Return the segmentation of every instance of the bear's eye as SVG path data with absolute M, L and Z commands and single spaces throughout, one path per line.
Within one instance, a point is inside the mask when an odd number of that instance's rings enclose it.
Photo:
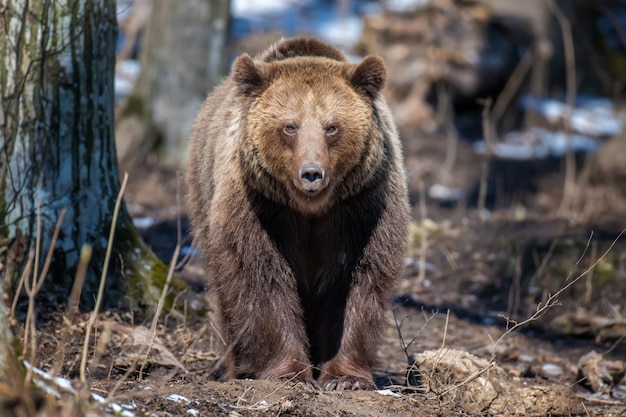
M 325 134 L 328 136 L 332 136 L 338 133 L 338 126 L 333 124 L 334 125 L 330 125 L 325 128 Z
M 291 124 L 288 124 L 283 127 L 283 129 L 284 133 L 290 136 L 292 136 L 296 134 L 298 129 L 297 128 L 295 125 Z

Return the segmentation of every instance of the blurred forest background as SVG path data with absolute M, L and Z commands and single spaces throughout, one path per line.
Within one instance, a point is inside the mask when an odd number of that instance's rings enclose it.
M 196 4 L 167 6 L 168 2 L 154 4 L 150 15 L 143 8 L 151 2 L 118 3 L 121 31 L 117 69 L 116 144 L 122 166 L 130 172 L 149 172 L 159 186 L 172 170 L 183 170 L 187 135 L 199 104 L 240 52 L 257 53 L 282 36 L 313 35 L 339 46 L 355 60 L 372 53 L 384 57 L 390 73 L 385 91 L 402 136 L 414 218 L 407 272 L 402 295 L 419 305 L 452 306 L 471 315 L 523 318 L 562 286 L 566 275 L 588 269 L 626 227 L 626 134 L 624 130 L 624 88 L 626 80 L 626 6 L 622 1 L 489 0 L 375 1 L 293 1 L 251 2 L 239 0 L 200 12 Z M 560 326 L 570 332 L 597 334 L 595 316 L 621 320 L 626 262 L 623 245 L 618 241 L 618 248 L 591 269 L 591 277 L 569 293 L 574 302 Z M 155 216 L 154 207 L 168 207 L 142 186 L 131 190 L 135 218 L 147 222 L 144 236 L 161 258 L 169 259 L 175 245 L 160 238 L 174 223 L 152 225 L 153 219 L 169 218 L 162 210 Z M 586 323 L 580 330 L 574 319 Z
M 189 237 L 182 196 L 188 134 L 202 101 L 227 73 L 234 58 L 245 51 L 252 56 L 283 36 L 312 35 L 336 45 L 356 61 L 369 54 L 382 55 L 389 71 L 385 93 L 402 136 L 413 212 L 407 266 L 395 303 L 400 308 L 453 314 L 464 326 L 523 327 L 525 334 L 550 344 L 551 357 L 527 342 L 525 359 L 512 346 L 490 357 L 507 363 L 507 373 L 567 384 L 584 390 L 576 395 L 596 405 L 622 407 L 626 398 L 625 366 L 626 349 L 626 244 L 621 236 L 626 227 L 626 3 L 622 0 L 114 0 L 0 1 L 0 27 L 7 42 L 0 46 L 1 139 L 0 184 L 0 270 L 4 303 L 0 303 L 0 375 L 15 382 L 0 386 L 0 414 L 39 410 L 42 404 L 30 390 L 31 367 L 24 382 L 22 360 L 86 384 L 85 365 L 111 399 L 118 387 L 107 386 L 97 369 L 107 356 L 123 356 L 121 343 L 90 334 L 97 316 L 84 312 L 105 307 L 118 327 L 151 322 L 152 337 L 173 332 L 161 313 L 206 316 L 202 262 Z M 177 341 L 168 346 L 176 360 L 149 363 L 177 368 L 190 345 Z M 94 350 L 79 359 L 84 339 L 85 346 L 110 343 L 109 352 Z M 67 335 L 47 349 L 40 334 Z M 424 337 L 421 348 L 441 342 L 439 333 Z M 596 350 L 604 352 L 589 366 L 584 354 Z M 464 351 L 481 343 L 465 333 Z M 131 359 L 118 372 L 137 372 Z M 66 362 L 51 359 L 62 345 Z M 458 404 L 443 413 L 469 410 Z M 408 328 L 420 335 L 420 321 Z M 121 187 L 125 198 L 115 204 Z

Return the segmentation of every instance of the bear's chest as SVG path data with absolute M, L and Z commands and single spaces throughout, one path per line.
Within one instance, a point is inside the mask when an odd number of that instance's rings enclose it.
M 258 200 L 254 206 L 258 218 L 263 228 L 291 269 L 297 281 L 300 292 L 306 295 L 322 296 L 330 291 L 349 287 L 353 273 L 359 262 L 382 213 L 383 205 L 376 194 L 364 194 L 342 204 L 319 216 L 304 215 L 284 206 L 278 205 L 264 199 Z

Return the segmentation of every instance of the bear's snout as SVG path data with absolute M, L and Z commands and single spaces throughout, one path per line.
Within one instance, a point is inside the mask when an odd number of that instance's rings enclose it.
M 320 191 L 324 188 L 324 184 L 325 172 L 323 168 L 318 164 L 306 164 L 301 167 L 299 171 L 300 180 L 304 188 L 307 193 L 313 195 Z

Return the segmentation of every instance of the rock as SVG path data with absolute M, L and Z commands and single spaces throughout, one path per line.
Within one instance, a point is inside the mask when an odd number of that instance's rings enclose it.
M 456 402 L 463 412 L 472 415 L 497 415 L 516 416 L 539 415 L 562 415 L 583 414 L 584 411 L 579 401 L 571 390 L 561 385 L 537 382 L 509 376 L 503 369 L 494 363 L 466 352 L 452 349 L 441 349 L 434 351 L 427 351 L 417 354 L 413 357 L 420 383 L 424 387 L 426 395 L 435 395 L 442 401 Z
M 555 379 L 562 377 L 564 372 L 562 367 L 556 364 L 552 363 L 546 363 L 541 366 L 541 374 L 548 378 Z

